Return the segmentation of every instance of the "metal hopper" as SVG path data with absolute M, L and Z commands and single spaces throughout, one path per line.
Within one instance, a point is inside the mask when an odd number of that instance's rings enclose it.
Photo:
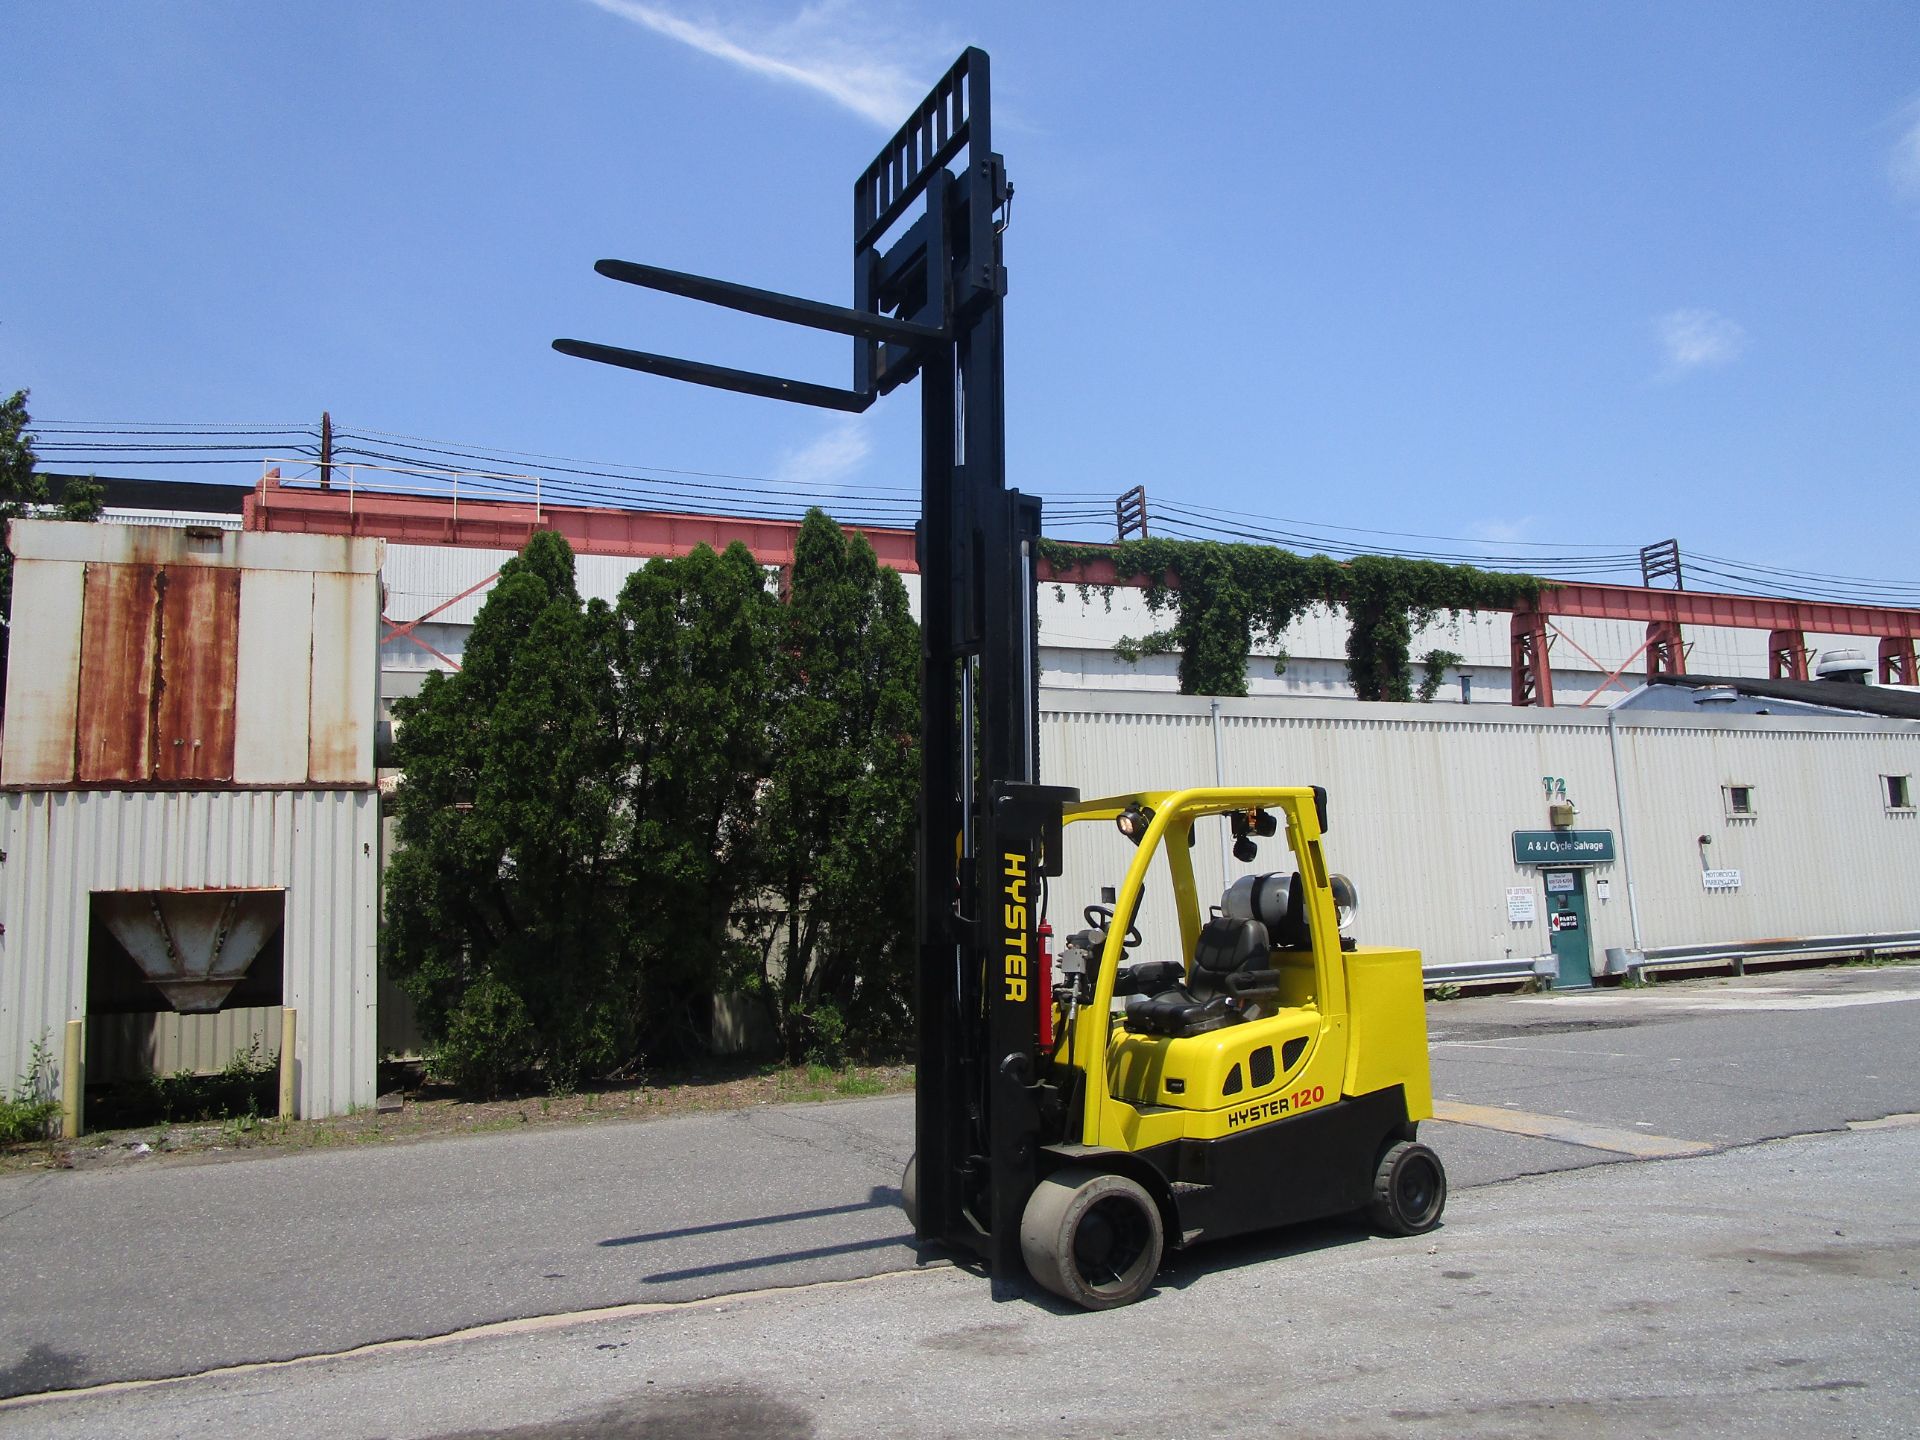
M 243 977 L 254 958 L 279 927 L 283 917 L 282 890 L 238 890 L 103 892 L 93 896 L 96 914 L 178 1013 L 215 1012 Z

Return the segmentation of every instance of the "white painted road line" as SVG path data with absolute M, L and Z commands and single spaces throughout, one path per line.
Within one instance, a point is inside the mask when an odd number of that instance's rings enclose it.
M 1520 1005 L 1639 1008 L 1703 1012 L 1716 1011 L 1789 1012 L 1843 1008 L 1920 1001 L 1920 989 L 1879 989 L 1837 994 L 1808 993 L 1757 987 L 1727 987 L 1714 990 L 1693 990 L 1667 995 L 1637 991 L 1625 996 L 1603 993 L 1578 995 L 1561 992 L 1544 995 L 1511 997 L 1509 1003 Z
M 1712 1153 L 1716 1147 L 1706 1143 L 1656 1135 L 1554 1116 L 1446 1100 L 1434 1101 L 1434 1120 L 1544 1139 L 1646 1159 L 1665 1158 Z

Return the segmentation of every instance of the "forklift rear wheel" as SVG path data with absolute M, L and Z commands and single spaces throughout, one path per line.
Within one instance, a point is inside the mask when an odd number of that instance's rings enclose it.
M 906 1162 L 900 1185 L 902 1205 L 910 1225 L 918 1230 L 917 1150 Z
M 1447 1195 L 1447 1181 L 1439 1157 L 1427 1145 L 1403 1140 L 1390 1146 L 1382 1155 L 1375 1173 L 1368 1216 L 1375 1227 L 1387 1234 L 1409 1236 L 1427 1232 L 1438 1225 Z
M 1021 1249 L 1030 1274 L 1044 1288 L 1087 1309 L 1107 1309 L 1134 1302 L 1149 1289 L 1160 1265 L 1164 1240 L 1161 1214 L 1153 1198 L 1138 1184 L 1124 1176 L 1068 1166 L 1040 1181 L 1025 1207 L 1021 1227 Z

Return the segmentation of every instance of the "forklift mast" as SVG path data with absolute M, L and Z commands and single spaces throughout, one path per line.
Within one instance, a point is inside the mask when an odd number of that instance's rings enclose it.
M 916 539 L 921 578 L 922 775 L 917 856 L 917 1230 L 921 1237 L 989 1260 L 997 1283 L 1021 1276 L 1021 1212 L 1036 1182 L 1044 1100 L 1052 1090 L 1039 1072 L 1043 960 L 1038 943 L 1048 876 L 1059 874 L 1062 808 L 1077 792 L 1039 785 L 1036 543 L 1041 532 L 1041 501 L 1005 487 L 1003 237 L 1013 192 L 991 138 L 989 59 L 983 51 L 968 48 L 854 184 L 853 307 L 842 307 L 633 262 L 602 260 L 594 268 L 609 278 L 854 339 L 853 382 L 848 390 L 580 340 L 553 341 L 561 353 L 687 382 L 855 413 L 917 375 L 922 402 L 922 516 Z

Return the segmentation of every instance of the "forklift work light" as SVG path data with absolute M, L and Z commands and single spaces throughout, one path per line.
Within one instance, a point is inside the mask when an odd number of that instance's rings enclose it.
M 1250 808 L 1243 812 L 1236 811 L 1229 815 L 1230 828 L 1235 839 L 1233 850 L 1234 858 L 1242 863 L 1250 863 L 1257 858 L 1258 848 L 1252 836 L 1271 837 L 1278 832 L 1277 819 L 1266 809 Z
M 1136 802 L 1128 806 L 1115 820 L 1116 828 L 1136 846 L 1140 844 L 1154 817 L 1154 812 Z

